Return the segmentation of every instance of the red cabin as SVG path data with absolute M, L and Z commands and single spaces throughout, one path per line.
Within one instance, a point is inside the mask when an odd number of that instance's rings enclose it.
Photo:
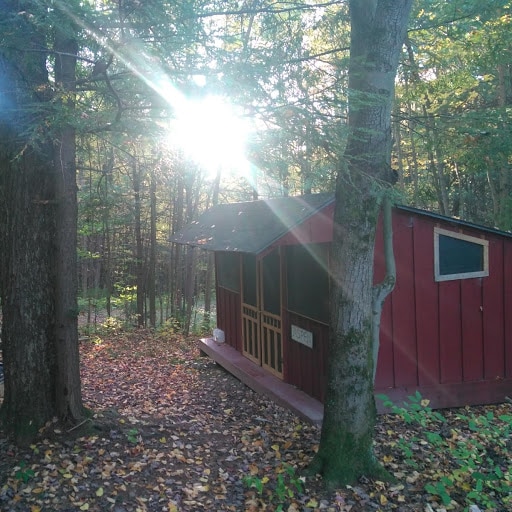
M 380 346 L 375 390 L 397 401 L 418 390 L 435 408 L 500 402 L 512 393 L 512 234 L 408 207 L 398 206 L 393 209 L 393 240 L 397 272 L 397 285 L 385 304 L 381 321 Z M 173 238 L 175 242 L 201 247 L 215 252 L 216 270 L 217 326 L 224 332 L 225 343 L 270 374 L 322 402 L 324 395 L 328 332 L 329 263 L 333 226 L 334 195 L 328 193 L 214 206 L 194 223 Z M 379 282 L 384 273 L 382 229 L 378 226 L 375 252 L 375 281 Z

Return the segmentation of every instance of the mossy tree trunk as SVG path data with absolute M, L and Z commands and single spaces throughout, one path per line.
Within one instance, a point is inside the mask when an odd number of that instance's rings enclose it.
M 8 107 L 0 118 L 0 210 L 2 221 L 0 225 L 0 292 L 3 318 L 2 333 L 5 379 L 5 396 L 1 411 L 1 418 L 6 429 L 20 445 L 30 442 L 45 423 L 56 416 L 65 421 L 74 423 L 83 416 L 79 373 L 76 296 L 76 185 L 74 157 L 74 130 L 66 123 L 56 124 L 55 119 L 67 119 L 64 105 L 58 106 L 57 96 L 48 78 L 45 53 L 40 51 L 50 40 L 40 24 L 33 22 L 26 12 L 47 16 L 45 9 L 39 14 L 36 2 L 26 6 L 26 11 L 20 11 L 19 2 L 7 1 L 2 4 L 2 21 L 0 31 L 7 27 L 10 44 L 0 51 L 0 96 Z M 56 59 L 54 84 L 66 101 L 70 101 L 70 89 L 74 74 L 74 57 L 77 48 L 67 37 L 55 40 L 57 54 L 69 54 L 71 61 Z
M 324 416 L 319 450 L 309 470 L 322 474 L 328 488 L 355 482 L 359 476 L 386 478 L 386 472 L 375 459 L 372 446 L 376 414 L 373 386 L 372 300 L 373 296 L 373 258 L 376 226 L 380 207 L 379 188 L 394 183 L 394 174 L 390 167 L 391 147 L 391 113 L 396 72 L 412 0 L 350 0 L 351 40 L 349 75 L 349 135 L 337 178 L 331 285 L 331 315 L 327 385 Z

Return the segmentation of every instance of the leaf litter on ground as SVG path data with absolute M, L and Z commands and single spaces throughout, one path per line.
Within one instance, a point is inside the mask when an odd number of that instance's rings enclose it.
M 143 329 L 81 344 L 82 387 L 84 402 L 94 416 L 76 429 L 66 430 L 55 421 L 46 425 L 37 441 L 27 450 L 11 445 L 0 430 L 0 510 L 17 512 L 76 511 L 80 510 L 125 512 L 160 511 L 176 512 L 181 511 L 326 511 L 359 512 L 367 511 L 440 512 L 451 510 L 470 510 L 465 498 L 467 481 L 454 482 L 449 504 L 443 502 L 442 492 L 427 492 L 426 486 L 454 474 L 453 461 L 443 452 L 435 453 L 421 435 L 423 428 L 392 414 L 379 416 L 375 438 L 376 456 L 397 479 L 391 483 L 361 479 L 357 484 L 330 492 L 324 491 L 320 477 L 301 478 L 301 471 L 308 465 L 318 448 L 320 429 L 301 420 L 291 412 L 249 389 L 211 360 L 200 355 L 196 339 L 154 334 Z M 460 420 L 461 410 L 444 411 L 447 422 L 438 428 L 455 443 L 459 437 L 471 443 L 477 433 L 464 428 Z M 470 409 L 497 416 L 511 413 L 509 404 Z M 505 512 L 507 508 L 484 508 L 475 503 L 473 511 Z M 496 453 L 506 465 L 509 453 Z M 495 499 L 503 505 L 511 495 Z

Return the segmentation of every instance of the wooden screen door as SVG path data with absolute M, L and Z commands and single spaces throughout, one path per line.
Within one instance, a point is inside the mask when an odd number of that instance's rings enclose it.
M 247 254 L 242 258 L 242 318 L 243 352 L 245 356 L 280 378 L 283 377 L 282 329 L 281 308 L 281 267 L 279 250 L 275 250 L 257 262 L 255 256 Z

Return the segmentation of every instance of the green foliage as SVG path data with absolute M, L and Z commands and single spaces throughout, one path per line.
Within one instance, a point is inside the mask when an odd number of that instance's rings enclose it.
M 35 476 L 35 472 L 30 468 L 26 465 L 25 461 L 21 461 L 19 465 L 15 469 L 15 478 L 19 481 L 25 483 L 29 481 Z
M 408 401 L 400 407 L 395 405 L 386 395 L 377 395 L 377 398 L 381 400 L 384 406 L 390 409 L 394 413 L 400 415 L 406 423 L 410 424 L 415 422 L 425 427 L 438 423 L 442 423 L 446 421 L 445 417 L 438 411 L 434 411 L 429 405 L 430 401 L 427 399 L 423 399 L 420 393 L 417 390 L 414 395 L 408 396 Z
M 496 417 L 491 410 L 484 415 L 458 414 L 457 418 L 461 423 L 461 427 L 448 433 L 443 432 L 443 424 L 447 423 L 444 415 L 429 408 L 429 401 L 416 392 L 401 406 L 396 406 L 384 395 L 377 395 L 383 404 L 409 424 L 415 423 L 423 427 L 421 436 L 400 440 L 397 445 L 404 455 L 407 463 L 417 469 L 413 446 L 420 444 L 441 460 L 451 460 L 451 465 L 447 470 L 435 472 L 431 482 L 425 484 L 425 491 L 431 495 L 439 498 L 444 506 L 450 505 L 453 495 L 463 493 L 466 505 L 476 504 L 487 509 L 500 510 L 503 505 L 512 507 L 512 460 L 511 455 L 512 415 L 508 414 Z
M 134 428 L 131 429 L 127 431 L 127 439 L 130 443 L 134 444 L 138 444 L 140 442 L 139 433 L 138 429 Z
M 437 0 L 415 2 L 407 44 L 408 50 L 397 84 L 397 110 L 407 115 L 400 122 L 400 154 L 403 155 L 401 188 L 408 194 L 408 202 L 419 207 L 443 211 L 449 215 L 459 216 L 463 219 L 509 230 L 512 225 L 512 203 L 508 179 L 512 133 L 504 117 L 510 105 L 509 59 L 505 55 L 511 41 L 510 28 L 510 3 L 505 0 L 495 0 L 487 2 L 466 1 L 455 5 Z
M 281 511 L 285 510 L 284 506 L 296 497 L 296 495 L 302 493 L 304 489 L 304 484 L 302 479 L 296 473 L 296 469 L 288 464 L 284 464 L 275 468 L 275 473 L 269 476 L 265 475 L 260 477 L 258 474 L 253 474 L 244 476 L 243 481 L 246 487 L 255 489 L 257 493 L 260 497 L 264 498 L 266 503 L 271 503 L 277 506 L 276 511 Z
M 115 317 L 108 317 L 105 321 L 100 324 L 100 332 L 105 335 L 109 335 L 116 334 L 123 330 L 125 326 L 121 320 Z
M 182 325 L 180 321 L 176 318 L 169 318 L 161 325 L 157 329 L 158 334 L 164 336 L 171 336 L 182 332 Z
M 127 323 L 132 320 L 136 313 L 137 295 L 137 286 L 135 285 L 130 286 L 130 285 L 125 286 L 121 284 L 116 284 L 115 288 L 117 292 L 117 296 L 112 298 L 112 304 L 117 308 L 121 309 L 124 313 L 125 319 Z

